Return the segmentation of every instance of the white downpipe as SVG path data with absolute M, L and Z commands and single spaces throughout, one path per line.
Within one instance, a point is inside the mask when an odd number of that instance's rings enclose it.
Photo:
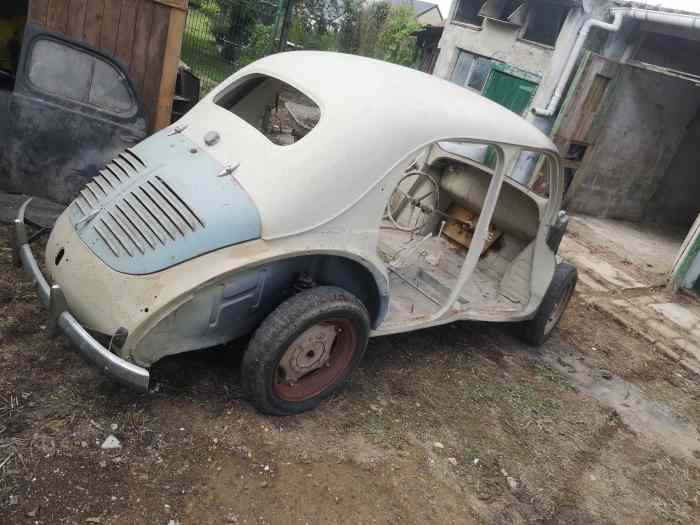
M 619 12 L 628 18 L 655 23 L 700 30 L 700 15 L 689 15 L 677 13 L 666 12 L 646 10 L 637 8 L 613 8 L 611 11 L 616 14 Z
M 616 13 L 612 23 L 608 23 L 595 19 L 589 19 L 582 27 L 570 55 L 561 77 L 557 85 L 553 96 L 546 108 L 533 108 L 532 111 L 535 115 L 542 117 L 551 117 L 556 113 L 563 98 L 568 84 L 576 64 L 592 28 L 597 27 L 612 32 L 616 32 L 621 28 L 624 17 L 624 13 Z
M 611 32 L 617 32 L 621 27 L 624 18 L 629 18 L 637 20 L 685 28 L 700 30 L 700 15 L 695 16 L 677 13 L 665 12 L 626 7 L 628 8 L 616 8 L 610 9 L 615 18 L 611 24 L 595 19 L 588 20 L 582 27 L 561 77 L 557 85 L 552 99 L 546 108 L 533 108 L 533 114 L 542 117 L 552 117 L 559 108 L 564 96 L 566 88 L 572 75 L 579 56 L 585 44 L 591 29 L 595 27 Z

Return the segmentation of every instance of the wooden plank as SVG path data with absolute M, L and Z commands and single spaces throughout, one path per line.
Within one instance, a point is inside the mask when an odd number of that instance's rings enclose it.
M 84 39 L 85 20 L 87 8 L 87 0 L 70 0 L 69 7 L 69 13 L 67 25 L 66 34 L 69 38 L 80 41 Z
M 127 67 L 131 66 L 133 54 L 134 34 L 138 11 L 138 0 L 123 0 L 122 4 L 119 24 L 117 33 L 116 48 L 115 54 L 117 58 L 121 60 Z
M 152 2 L 166 6 L 175 9 L 181 10 L 186 12 L 187 10 L 188 0 L 151 0 Z
M 170 124 L 173 100 L 175 89 L 176 78 L 180 60 L 182 43 L 187 15 L 186 11 L 173 10 L 170 14 L 170 18 L 165 50 L 161 70 L 161 77 L 153 124 L 155 130 L 162 129 Z
M 65 34 L 67 28 L 68 18 L 68 13 L 70 5 L 70 0 L 50 0 L 46 28 L 52 31 Z
M 100 46 L 102 49 L 116 55 L 118 34 L 120 27 L 120 18 L 122 10 L 122 0 L 105 0 L 102 24 Z
M 104 5 L 105 0 L 90 0 L 88 3 L 85 18 L 83 38 L 87 43 L 96 48 L 101 48 L 101 33 L 103 29 Z
M 150 122 L 152 123 L 155 115 L 162 73 L 164 55 L 165 55 L 168 32 L 170 21 L 170 14 L 173 10 L 171 8 L 158 4 L 154 4 L 153 9 L 153 22 L 150 27 L 150 38 L 148 44 L 146 55 L 146 63 L 145 76 L 143 84 L 143 97 Z
M 43 26 L 46 26 L 48 17 L 49 7 L 49 0 L 30 0 L 28 15 L 28 19 Z
M 151 26 L 153 22 L 153 14 L 156 6 L 151 2 L 145 1 L 141 1 L 138 9 L 133 44 L 133 52 L 130 67 L 130 73 L 139 93 L 143 97 L 143 91 L 145 75 L 148 57 L 148 44 L 150 40 Z

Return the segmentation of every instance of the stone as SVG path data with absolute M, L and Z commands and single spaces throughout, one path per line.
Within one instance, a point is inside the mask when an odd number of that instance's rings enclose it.
M 440 442 L 434 442 L 433 445 L 434 448 L 439 449 L 441 450 L 445 448 L 444 446 L 445 445 Z
M 14 495 L 10 495 L 9 498 L 9 505 L 12 506 L 16 506 L 18 503 L 18 496 Z
M 447 458 L 448 463 L 455 467 L 458 465 L 457 459 L 453 457 L 448 457 L 450 458 Z
M 104 450 L 108 450 L 117 449 L 121 448 L 121 444 L 119 440 L 115 436 L 110 434 L 104 441 L 100 447 Z

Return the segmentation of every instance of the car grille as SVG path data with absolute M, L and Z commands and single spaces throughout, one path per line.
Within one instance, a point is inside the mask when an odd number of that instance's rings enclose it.
M 82 217 L 75 222 L 76 228 L 91 227 L 94 231 L 116 257 L 124 256 L 132 257 L 154 251 L 170 242 L 176 242 L 206 225 L 178 193 L 158 174 L 153 174 L 146 163 L 130 150 L 126 150 L 110 163 L 81 190 L 74 203 Z

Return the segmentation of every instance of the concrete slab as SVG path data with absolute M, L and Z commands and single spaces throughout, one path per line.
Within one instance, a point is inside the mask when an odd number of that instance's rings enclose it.
M 573 230 L 585 236 L 586 242 L 590 241 L 596 245 L 611 249 L 651 274 L 666 275 L 670 273 L 687 231 L 679 228 L 662 227 L 655 225 L 633 223 L 629 222 L 597 218 L 580 215 L 574 215 L 572 219 Z
M 614 287 L 620 289 L 643 288 L 648 286 L 647 284 L 637 280 L 625 272 L 613 266 L 606 261 L 594 255 L 589 252 L 589 254 L 582 253 L 566 254 L 566 258 L 570 260 L 576 265 L 585 269 L 599 280 L 608 283 Z
M 682 305 L 674 303 L 663 303 L 659 304 L 653 304 L 652 308 L 663 316 L 688 332 L 689 332 L 698 326 L 700 322 L 700 317 L 697 313 Z

